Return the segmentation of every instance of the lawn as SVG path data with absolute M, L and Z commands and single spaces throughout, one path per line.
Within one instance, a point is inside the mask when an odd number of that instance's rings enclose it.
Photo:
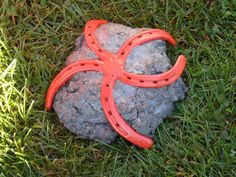
M 0 5 L 0 177 L 22 176 L 118 176 L 236 176 L 236 18 L 236 0 L 213 1 L 209 0 L 201 1 L 193 0 L 179 1 L 175 0 L 169 1 L 122 0 L 118 1 L 96 0 L 65 0 L 40 0 L 25 1 L 21 0 L 1 0 Z M 116 142 L 110 145 L 92 141 L 86 141 L 80 139 L 65 129 L 58 119 L 54 111 L 44 112 L 44 104 L 45 94 L 50 83 L 54 77 L 63 67 L 66 58 L 74 48 L 74 41 L 82 32 L 85 22 L 90 19 L 103 19 L 133 27 L 144 27 L 161 28 L 170 32 L 178 40 L 178 46 L 167 48 L 173 64 L 178 53 L 184 53 L 187 58 L 187 67 L 183 75 L 184 80 L 189 89 L 186 99 L 177 103 L 172 116 L 161 124 L 155 134 L 155 146 L 149 150 L 143 150 L 131 145 L 119 137 Z

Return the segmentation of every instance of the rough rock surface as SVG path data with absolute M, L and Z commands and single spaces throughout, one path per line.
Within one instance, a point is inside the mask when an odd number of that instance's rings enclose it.
M 100 90 L 102 75 L 101 73 L 87 71 L 89 72 L 82 72 L 77 74 L 61 88 L 55 97 L 53 106 L 61 122 L 72 132 L 76 133 L 80 138 L 100 140 L 109 143 L 115 140 L 117 133 L 113 131 L 105 117 L 100 102 Z M 171 114 L 173 107 L 173 102 L 184 98 L 185 93 L 187 89 L 181 78 L 170 86 L 157 89 L 155 88 L 139 88 L 127 85 L 118 80 L 112 92 L 120 114 L 125 118 L 132 127 L 142 134 L 152 137 L 157 127 L 165 118 Z M 159 40 L 155 40 L 134 48 L 128 57 L 125 67 L 127 71 L 139 74 L 155 74 L 164 72 L 172 67 L 166 53 L 166 47 L 165 42 Z M 119 24 L 109 23 L 99 27 L 96 31 L 96 37 L 102 47 L 111 52 L 115 53 L 128 38 L 143 30 L 139 28 L 132 28 Z M 67 64 L 72 63 L 77 60 L 88 59 L 97 59 L 96 55 L 88 48 L 84 39 L 83 34 L 76 40 L 76 49 L 67 59 Z

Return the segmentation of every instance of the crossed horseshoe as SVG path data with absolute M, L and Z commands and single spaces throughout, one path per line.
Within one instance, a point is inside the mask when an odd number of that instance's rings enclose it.
M 51 109 L 54 97 L 59 88 L 64 84 L 74 75 L 78 72 L 86 71 L 90 70 L 104 73 L 101 88 L 101 93 L 100 98 L 103 110 L 108 121 L 114 130 L 122 137 L 141 148 L 148 148 L 152 147 L 153 143 L 152 139 L 139 133 L 130 126 L 121 116 L 118 111 L 113 98 L 112 91 L 116 80 L 119 80 L 126 84 L 138 87 L 154 88 L 158 88 L 169 85 L 177 80 L 183 72 L 186 65 L 186 59 L 184 55 L 180 55 L 172 69 L 163 73 L 155 75 L 139 75 L 128 72 L 124 70 L 125 61 L 128 55 L 133 48 L 146 42 L 159 39 L 167 41 L 172 45 L 176 45 L 176 41 L 174 39 L 168 32 L 158 29 L 145 30 L 135 35 L 125 42 L 119 50 L 114 54 L 100 47 L 99 42 L 95 39 L 94 32 L 101 25 L 108 22 L 105 20 L 91 20 L 87 22 L 84 31 L 85 39 L 89 48 L 98 56 L 99 60 L 96 59 L 92 60 L 80 60 L 68 65 L 55 77 L 50 86 L 47 93 L 45 107 L 47 111 Z

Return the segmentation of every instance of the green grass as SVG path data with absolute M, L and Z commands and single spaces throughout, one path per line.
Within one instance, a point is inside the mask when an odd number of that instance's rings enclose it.
M 0 176 L 132 176 L 236 176 L 236 35 L 236 0 L 208 1 L 152 1 L 132 0 L 114 1 L 84 0 L 72 1 L 54 0 L 50 1 L 44 0 L 25 1 L 17 0 L 2 0 L 0 8 Z M 120 138 L 111 145 L 82 140 L 66 130 L 59 122 L 57 116 L 53 111 L 48 113 L 44 111 L 44 98 L 48 87 L 54 76 L 63 68 L 66 56 L 73 50 L 76 37 L 80 35 L 85 24 L 88 19 L 106 19 L 110 21 L 134 27 L 149 27 L 166 29 L 178 40 L 178 47 L 168 49 L 168 54 L 174 61 L 176 56 L 182 52 L 188 57 L 188 65 L 183 77 L 189 89 L 186 99 L 176 104 L 176 108 L 170 119 L 164 121 L 158 129 L 155 136 L 155 147 L 149 150 L 142 150 L 132 146 Z

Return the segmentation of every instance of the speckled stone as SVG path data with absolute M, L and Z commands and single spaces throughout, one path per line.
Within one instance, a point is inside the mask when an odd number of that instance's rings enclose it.
M 87 71 L 89 72 L 82 72 L 77 74 L 60 89 L 56 95 L 54 101 L 53 106 L 60 120 L 65 126 L 68 129 L 76 134 L 81 138 L 86 139 L 91 139 L 103 141 L 109 143 L 115 140 L 117 133 L 111 127 L 105 117 L 100 102 L 100 90 L 103 73 Z M 119 81 L 117 81 L 113 90 L 113 96 L 118 108 L 119 112 L 127 121 L 132 127 L 142 134 L 152 137 L 156 129 L 163 119 L 169 116 L 173 109 L 173 103 L 178 100 L 183 99 L 187 90 L 185 85 L 180 77 L 176 82 L 168 86 L 161 88 L 139 88 L 127 85 Z M 159 40 L 155 40 L 136 47 L 132 51 L 129 55 L 125 65 L 125 70 L 138 74 L 156 74 L 161 73 L 171 68 L 170 61 L 166 54 L 166 47 L 165 42 Z M 119 24 L 109 23 L 101 26 L 96 30 L 95 35 L 97 39 L 103 48 L 111 52 L 115 53 L 127 39 L 145 29 L 137 28 L 132 28 Z M 97 59 L 96 55 L 88 48 L 82 34 L 76 41 L 76 49 L 66 60 L 67 65 L 77 60 L 90 59 Z

